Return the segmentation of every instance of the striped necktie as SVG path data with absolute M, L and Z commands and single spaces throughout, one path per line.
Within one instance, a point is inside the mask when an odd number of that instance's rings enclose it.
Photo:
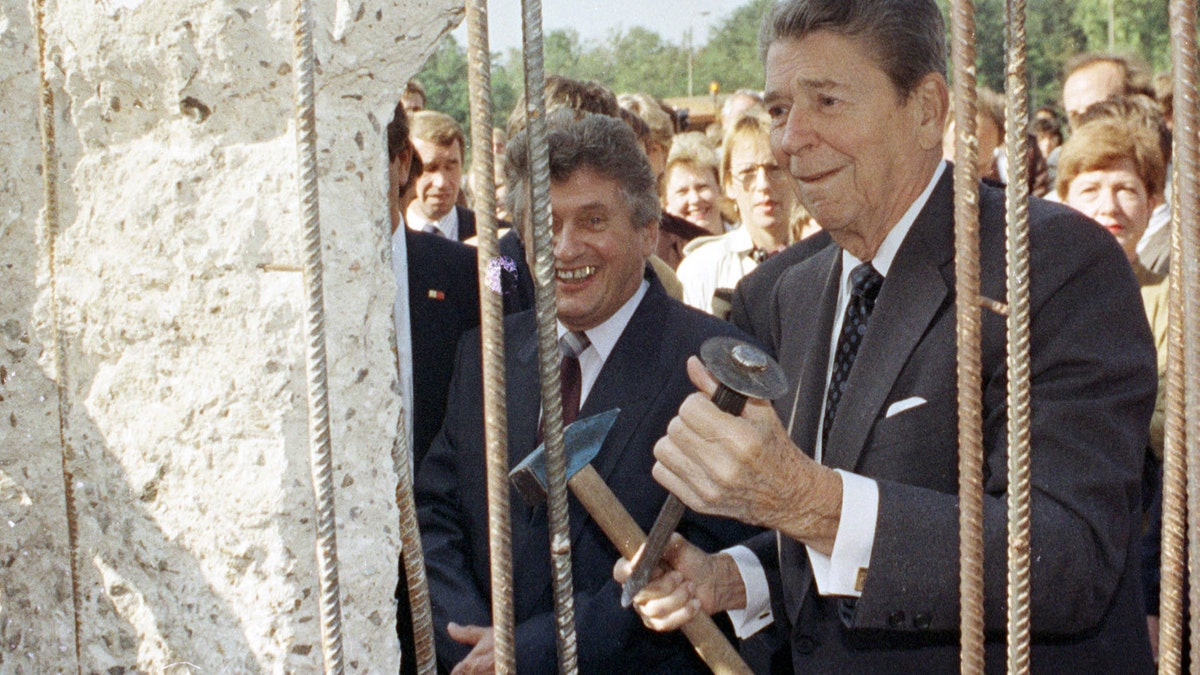
M 581 402 L 582 374 L 578 356 L 592 344 L 583 331 L 565 333 L 559 340 L 559 350 L 561 355 L 560 368 L 561 393 L 564 428 L 572 423 L 578 416 Z M 543 429 L 544 419 L 543 414 L 543 424 L 539 424 L 538 439 L 539 445 L 544 439 Z

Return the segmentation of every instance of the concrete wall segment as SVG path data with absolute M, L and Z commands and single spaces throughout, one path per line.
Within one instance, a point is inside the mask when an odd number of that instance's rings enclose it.
M 59 332 L 68 353 L 66 443 L 73 450 L 79 534 L 80 666 L 84 672 L 318 672 L 321 658 L 305 384 L 304 296 L 294 133 L 291 3 L 261 1 L 63 0 L 48 3 L 49 75 L 57 93 L 61 220 L 53 278 L 42 231 L 37 63 L 28 1 L 0 0 L 0 132 L 14 160 L 0 163 L 0 536 L 0 673 L 75 671 L 71 591 L 53 354 L 51 283 L 57 288 Z M 448 1 L 326 0 L 315 2 L 318 141 L 332 423 L 346 665 L 353 673 L 397 671 L 393 597 L 398 551 L 391 447 L 401 403 L 396 395 L 390 316 L 393 289 L 387 257 L 384 128 L 400 89 L 462 13 Z

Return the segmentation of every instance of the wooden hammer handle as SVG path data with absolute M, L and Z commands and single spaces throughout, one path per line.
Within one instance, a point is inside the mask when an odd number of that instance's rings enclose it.
M 647 537 L 597 472 L 589 465 L 576 472 L 568 482 L 571 490 L 625 558 L 632 560 Z M 709 615 L 700 612 L 681 629 L 705 663 L 718 675 L 748 675 L 753 673 Z

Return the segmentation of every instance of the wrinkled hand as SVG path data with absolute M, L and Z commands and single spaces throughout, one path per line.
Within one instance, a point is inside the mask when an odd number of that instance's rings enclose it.
M 451 675 L 491 675 L 495 671 L 494 631 L 492 627 L 485 627 L 470 625 L 464 627 L 452 622 L 447 627 L 450 637 L 460 643 L 474 646 L 472 651 L 458 664 L 454 668 Z
M 661 632 L 676 631 L 701 612 L 710 614 L 745 607 L 745 590 L 735 564 L 729 556 L 724 554 L 707 554 L 676 533 L 672 535 L 661 561 L 652 574 L 652 580 L 634 597 L 633 606 L 649 629 Z M 623 558 L 614 565 L 614 579 L 622 585 L 632 573 L 633 563 Z
M 740 417 L 722 413 L 710 399 L 719 384 L 695 356 L 690 358 L 687 365 L 689 377 L 700 391 L 688 397 L 653 450 L 657 461 L 653 469 L 653 478 L 694 510 L 778 530 L 828 554 L 832 549 L 841 507 L 841 479 L 831 470 L 818 464 L 794 446 L 769 401 L 750 399 Z

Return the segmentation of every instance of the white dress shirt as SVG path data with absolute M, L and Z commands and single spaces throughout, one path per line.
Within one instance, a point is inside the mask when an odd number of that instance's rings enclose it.
M 395 326 L 399 381 L 401 386 L 402 404 L 410 465 L 413 458 L 413 411 L 414 397 L 412 341 L 408 301 L 409 293 L 406 242 L 404 234 L 404 219 L 401 215 L 399 227 L 392 233 L 391 247 L 392 253 L 392 267 L 396 284 L 396 292 L 393 311 Z
M 685 304 L 713 314 L 713 294 L 719 288 L 734 288 L 739 280 L 754 270 L 759 265 L 752 256 L 754 246 L 747 227 L 740 227 L 721 235 L 699 237 L 688 243 L 684 250 L 684 257 L 675 272 L 683 286 L 683 300 Z
M 454 241 L 458 241 L 459 226 L 458 207 L 451 208 L 447 214 L 437 221 L 428 220 L 421 212 L 415 200 L 409 207 L 407 212 L 408 226 L 415 231 L 429 231 L 425 228 L 431 225 L 439 231 L 442 236 Z
M 649 283 L 643 279 L 638 289 L 615 313 L 602 323 L 584 332 L 591 344 L 579 354 L 581 381 L 580 407 L 582 407 L 608 358 L 649 288 Z M 557 325 L 557 334 L 560 338 L 569 331 L 560 321 Z
M 878 484 L 872 479 L 838 469 L 843 489 L 841 514 L 832 554 L 827 556 L 806 546 L 818 593 L 822 595 L 861 597 L 860 573 L 869 569 L 878 512 Z M 749 549 L 739 546 L 727 550 L 737 565 L 746 589 L 747 608 L 728 612 L 739 639 L 748 637 L 773 622 L 767 581 L 759 560 Z M 948 165 L 942 161 L 926 187 L 884 239 L 870 263 L 885 279 L 897 252 Z M 843 249 L 838 301 L 831 336 L 826 378 L 826 389 L 832 372 L 837 342 L 851 289 L 850 272 L 862 262 Z M 823 454 L 822 442 L 824 414 L 824 402 L 817 429 L 814 457 L 819 463 Z

